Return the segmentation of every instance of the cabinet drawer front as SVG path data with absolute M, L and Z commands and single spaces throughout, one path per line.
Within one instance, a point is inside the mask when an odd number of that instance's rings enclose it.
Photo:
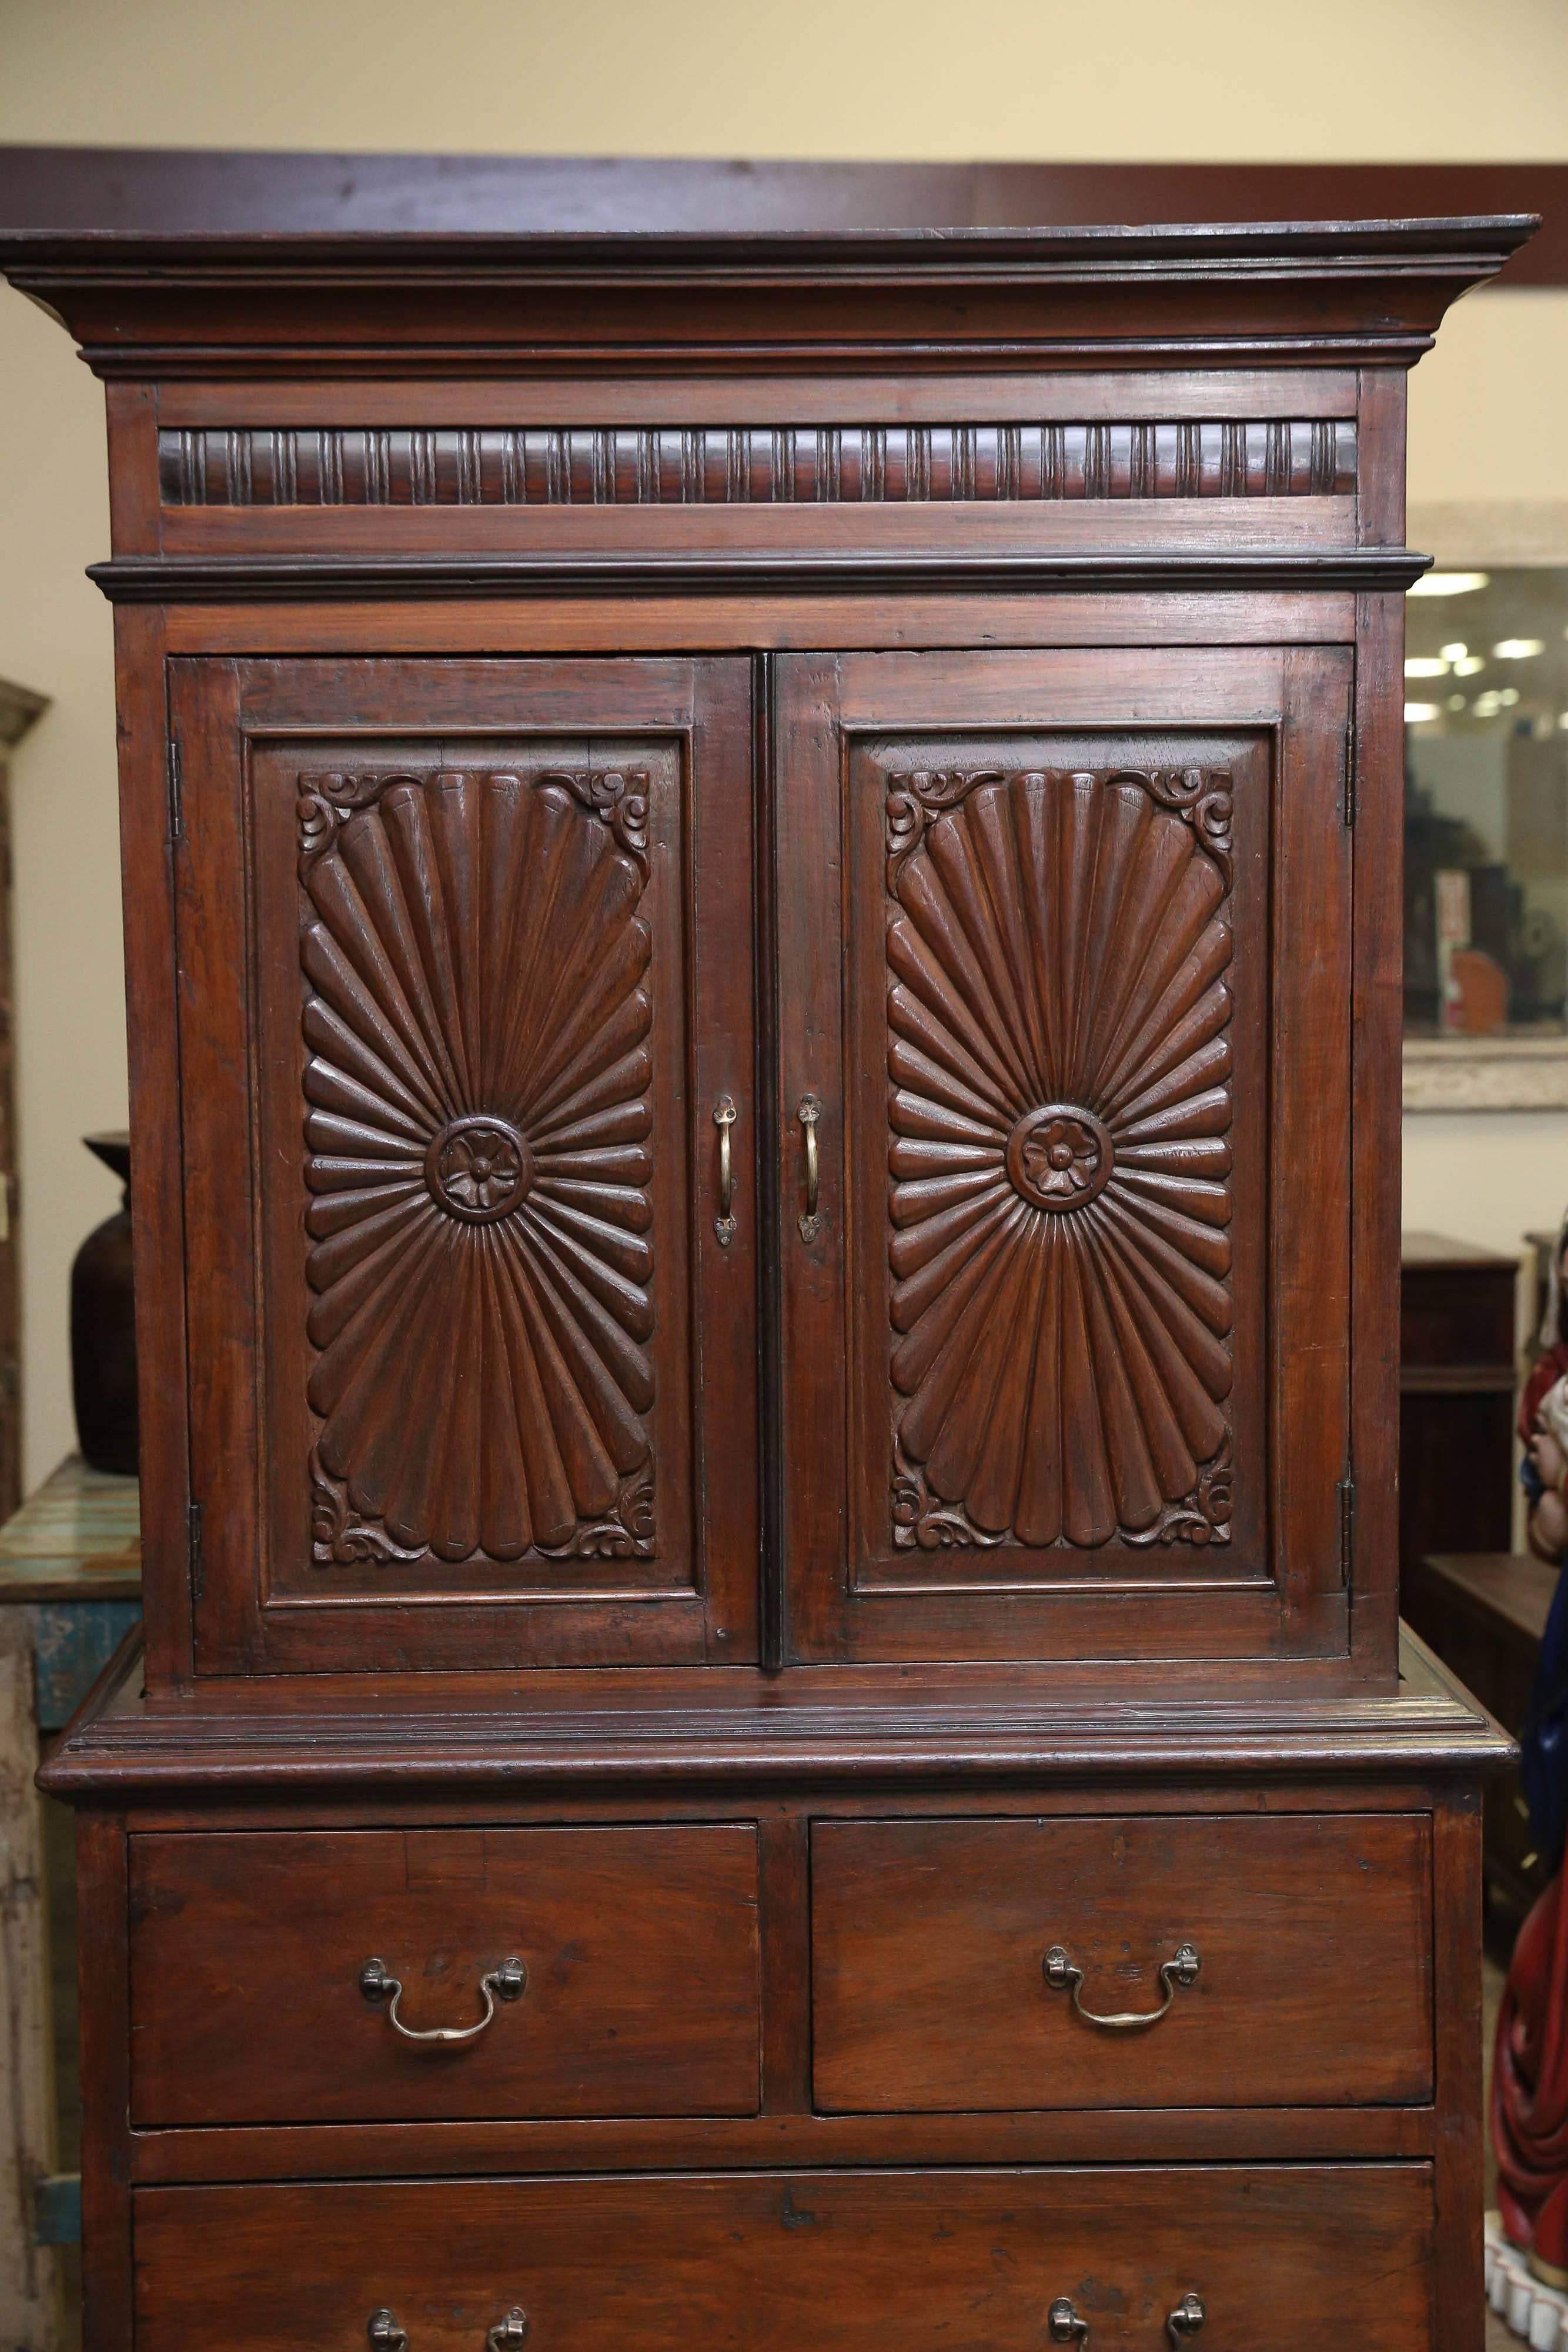
M 1044 2344 L 1051 2303 L 1068 2296 L 1089 2326 L 1089 2352 L 1168 2352 L 1166 2316 L 1191 2293 L 1204 2303 L 1203 2352 L 1296 2352 L 1302 2340 L 1355 2342 L 1365 2352 L 1419 2352 L 1430 2343 L 1431 2189 L 1427 2167 L 1395 2166 L 712 2177 L 632 2181 L 499 2181 L 145 2190 L 136 2197 L 137 2341 L 141 2352 L 187 2352 L 193 2344 L 223 2344 L 231 2352 L 364 2352 L 370 2315 L 386 2309 L 414 2352 L 483 2352 L 487 2334 L 514 2308 L 527 2316 L 528 2352 L 595 2352 L 633 2343 L 647 2352 L 746 2346 L 748 2352 L 862 2352 L 870 2342 L 956 2352 Z
M 817 1823 L 812 1831 L 814 2082 L 818 2107 L 843 2111 L 1328 2105 L 1425 2101 L 1433 2084 L 1429 1831 L 1426 1815 Z M 1078 2011 L 1124 2018 L 1157 2010 L 1170 1994 L 1166 2014 L 1141 2026 L 1094 2024 Z M 1186 1946 L 1197 1955 L 1197 1969 L 1159 1974 Z
M 758 2105 L 758 1844 L 748 1824 L 675 1827 L 134 1836 L 131 1843 L 132 2117 L 147 2126 L 384 2119 L 751 2114 Z M 481 1979 L 515 1956 L 527 1980 L 470 2042 L 417 2042 L 397 2031 L 386 1999 L 367 2000 L 360 1979 L 372 1958 L 402 1984 L 399 2022 L 413 2032 L 475 2026 L 485 2013 Z

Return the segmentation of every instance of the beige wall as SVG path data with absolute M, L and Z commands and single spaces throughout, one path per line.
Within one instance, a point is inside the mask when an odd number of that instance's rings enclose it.
M 820 156 L 1452 160 L 1568 157 L 1568 11 L 1560 0 L 1495 0 L 1481 20 L 1471 0 L 1316 0 L 1312 9 L 1260 9 L 1256 0 L 1130 0 L 1095 10 L 1076 0 L 971 0 L 962 11 L 861 0 L 800 0 L 785 12 L 728 0 L 579 0 L 571 8 L 516 0 L 272 0 L 262 13 L 215 0 L 0 0 L 0 139 L 131 143 Z M 115 1204 L 114 1186 L 76 1139 L 125 1117 L 109 614 L 81 572 L 107 547 L 99 393 L 57 329 L 9 291 L 0 291 L 0 673 L 55 698 L 14 762 L 26 1477 L 35 1482 L 71 1443 L 65 1320 L 68 1262 L 84 1232 Z M 1568 498 L 1568 439 L 1558 424 L 1568 368 L 1568 295 L 1492 295 L 1463 304 L 1412 385 L 1412 496 L 1421 501 Z M 1568 1116 L 1407 1121 L 1406 1190 L 1411 1219 L 1494 1242 L 1556 1214 L 1568 1192 Z

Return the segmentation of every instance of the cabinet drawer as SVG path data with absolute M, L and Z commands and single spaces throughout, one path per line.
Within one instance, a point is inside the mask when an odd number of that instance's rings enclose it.
M 140 2125 L 437 2118 L 751 2114 L 758 2105 L 758 1843 L 748 1824 L 678 1827 L 141 1835 L 131 1840 L 132 2117 Z M 472 2026 L 485 2015 L 481 1979 L 515 1956 L 526 1975 L 517 1998 L 497 2000 L 485 2030 L 465 2042 L 413 2042 L 397 2030 L 388 1999 L 366 2000 L 361 1974 L 372 1958 L 402 1984 L 398 2022 L 414 2031 Z
M 1414 1814 L 817 1823 L 812 1830 L 814 2090 L 819 2108 L 845 2111 L 1327 2105 L 1425 2101 L 1433 2084 L 1428 1817 Z M 1078 2010 L 1120 2018 L 1156 2010 L 1170 1993 L 1164 2016 L 1134 2026 L 1090 2022 Z M 1186 1946 L 1197 1955 L 1197 1976 L 1159 1975 Z
M 487 2335 L 514 2308 L 526 2315 L 528 2352 L 687 2351 L 744 2346 L 747 2352 L 862 2352 L 869 2343 L 955 2352 L 1047 2344 L 1050 2305 L 1065 2295 L 1088 2325 L 1091 2352 L 1170 2352 L 1166 2319 L 1189 2293 L 1202 2299 L 1201 2352 L 1298 2352 L 1302 2341 L 1355 2343 L 1363 2352 L 1422 2352 L 1430 2341 L 1431 2189 L 1423 2165 L 711 2177 L 632 2180 L 466 2181 L 144 2190 L 135 2198 L 138 2352 L 181 2352 L 219 2343 L 229 2352 L 365 2352 L 370 2315 L 387 2309 L 414 2352 L 484 2352 Z

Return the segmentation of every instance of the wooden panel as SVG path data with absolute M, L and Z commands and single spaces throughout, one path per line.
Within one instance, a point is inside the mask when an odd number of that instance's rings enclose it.
M 746 670 L 688 665 L 383 665 L 181 667 L 175 676 L 190 868 L 180 916 L 187 1024 L 187 1251 L 197 1280 L 192 1349 L 226 1369 L 193 1399 L 193 1469 L 206 1532 L 198 1653 L 204 1669 L 654 1658 L 746 1655 L 755 1640 L 752 1033 L 748 893 Z M 715 1103 L 737 1097 L 737 1236 L 726 1249 L 714 1228 Z M 231 987 L 235 970 L 254 974 L 248 1003 Z
M 514 2305 L 526 2315 L 531 2343 L 571 2352 L 635 2342 L 655 2352 L 689 2352 L 692 2346 L 847 2352 L 883 2339 L 930 2352 L 1044 2343 L 1046 2312 L 1057 2296 L 1071 2297 L 1101 2352 L 1165 2352 L 1166 2315 L 1191 2292 L 1205 2303 L 1204 2346 L 1215 2352 L 1296 2352 L 1308 2312 L 1314 2338 L 1354 2340 L 1370 2352 L 1427 2352 L 1431 2340 L 1432 2188 L 1425 2165 L 893 2175 L 812 2173 L 638 2181 L 412 2183 L 142 2190 L 136 2195 L 137 2341 L 142 2352 L 188 2352 L 193 2344 L 223 2342 L 235 2352 L 292 2352 L 301 2342 L 354 2352 L 373 2309 L 391 2308 L 414 2352 L 471 2352 Z
M 142 2126 L 482 2116 L 751 2114 L 758 2107 L 759 2042 L 757 1834 L 738 1824 L 619 1830 L 473 1830 L 132 1837 L 131 1861 L 132 2116 Z M 470 2044 L 423 2048 L 399 2035 L 385 2005 L 366 2001 L 359 1982 L 365 1961 L 376 1957 L 404 1987 L 399 2015 L 410 2029 L 470 2026 L 484 2013 L 479 1979 L 515 1955 L 527 1969 L 527 1986 Z
M 1427 2099 L 1432 2083 L 1432 1911 L 1427 1816 L 1225 1820 L 1127 1818 L 1084 1822 L 816 1823 L 813 1829 L 813 2081 L 818 2105 L 835 2110 L 1350 2104 Z M 1082 1971 L 1082 2007 L 1101 2013 L 1152 2012 L 1167 1989 L 1156 1972 L 1187 1944 L 1198 1954 L 1197 1980 L 1174 1986 L 1167 2014 L 1142 2030 L 1096 2028 L 1075 2012 L 1071 1990 L 1048 1983 L 1042 1963 L 1056 1946 Z
M 1313 707 L 1263 658 L 1145 652 L 780 661 L 781 1092 L 787 1509 L 797 1656 L 1208 1654 L 1344 1648 L 1337 1493 L 1345 1474 L 1349 1223 L 1323 1223 L 1348 1181 L 1349 861 L 1340 803 L 1349 664 L 1312 655 Z M 820 1227 L 800 1226 L 806 1097 L 819 1101 Z M 1309 1226 L 1321 1244 L 1322 1279 L 1313 1291 L 1294 1270 Z M 844 997 L 815 944 L 829 923 L 843 940 Z M 826 1477 L 844 1427 L 850 1454 L 841 1497 Z

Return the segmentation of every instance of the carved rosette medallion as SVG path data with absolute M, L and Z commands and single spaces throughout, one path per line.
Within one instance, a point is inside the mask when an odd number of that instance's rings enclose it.
M 1232 1517 L 1230 1224 L 1232 793 L 1224 769 L 918 772 L 890 779 L 886 797 L 894 1431 L 892 1532 L 895 1547 L 1226 1544 Z
M 319 1565 L 649 1558 L 654 1553 L 653 1473 L 647 1417 L 653 1404 L 650 929 L 637 910 L 646 882 L 646 777 L 560 771 L 537 776 L 465 772 L 300 776 L 298 799 L 303 927 L 306 1160 L 313 1557 Z
M 1009 1137 L 1004 1159 L 1009 1178 L 1019 1196 L 1039 1208 L 1056 1213 L 1083 1207 L 1099 1195 L 1110 1179 L 1115 1160 L 1110 1132 L 1092 1113 L 1077 1105 L 1051 1104 L 1024 1114 Z
M 467 1223 L 485 1223 L 510 1213 L 525 1197 L 532 1181 L 532 1154 L 526 1138 L 507 1121 L 489 1117 L 469 1116 L 450 1122 L 433 1138 L 424 1156 L 424 1175 L 434 1201 L 451 1214 Z

